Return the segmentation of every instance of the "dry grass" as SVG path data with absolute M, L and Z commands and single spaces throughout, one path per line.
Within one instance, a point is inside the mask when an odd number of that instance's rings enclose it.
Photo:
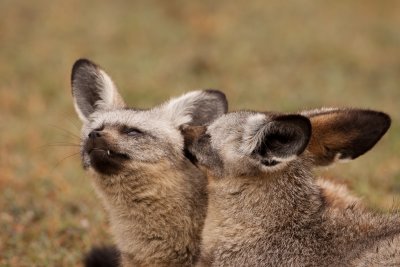
M 70 69 L 75 59 L 84 56 L 99 62 L 111 73 L 123 94 L 134 107 L 149 107 L 186 90 L 207 87 L 220 88 L 227 93 L 232 109 L 246 108 L 288 111 L 325 106 L 346 106 L 367 107 L 386 111 L 393 116 L 393 125 L 389 132 L 373 151 L 354 162 L 322 171 L 323 175 L 346 183 L 373 207 L 384 210 L 389 209 L 400 192 L 400 48 L 400 2 L 395 0 L 315 1 L 292 0 L 286 1 L 155 1 L 99 1 L 1 0 L 0 5 L 0 189 L 0 266 L 75 266 L 79 264 L 82 253 L 94 244 L 111 242 L 104 212 L 90 185 L 90 180 L 81 169 L 78 155 L 67 157 L 78 151 L 79 123 L 73 109 L 69 88 Z

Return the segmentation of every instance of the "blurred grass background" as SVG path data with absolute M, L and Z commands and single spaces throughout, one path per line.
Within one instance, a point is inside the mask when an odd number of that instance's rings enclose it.
M 112 242 L 102 206 L 91 188 L 89 177 L 81 170 L 79 155 L 70 156 L 78 151 L 78 147 L 65 145 L 78 143 L 80 123 L 73 109 L 69 80 L 72 63 L 79 57 L 87 57 L 102 65 L 114 79 L 128 103 L 136 107 L 150 107 L 184 91 L 201 88 L 217 88 L 225 91 L 230 101 L 230 110 L 243 108 L 265 110 L 293 111 L 324 106 L 349 106 L 371 108 L 388 112 L 393 118 L 392 128 L 383 139 L 370 153 L 351 163 L 320 171 L 322 175 L 347 184 L 373 208 L 386 211 L 399 201 L 400 183 L 400 2 L 395 0 L 313 1 L 298 0 L 278 1 L 185 1 L 181 0 L 159 1 L 103 1 L 0 0 L 0 245 L 0 266 L 76 266 L 80 264 L 82 253 L 95 244 Z

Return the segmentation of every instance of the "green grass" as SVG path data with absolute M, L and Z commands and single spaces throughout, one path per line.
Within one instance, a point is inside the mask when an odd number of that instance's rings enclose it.
M 78 266 L 82 253 L 95 244 L 112 242 L 105 214 L 91 187 L 89 178 L 81 169 L 79 155 L 65 158 L 78 151 L 78 147 L 55 145 L 61 142 L 77 144 L 80 124 L 74 112 L 70 94 L 69 77 L 72 64 L 79 57 L 88 57 L 103 66 L 113 77 L 127 101 L 135 107 L 150 107 L 184 91 L 200 88 L 218 88 L 225 91 L 230 101 L 230 109 L 247 109 L 293 111 L 324 106 L 343 106 L 366 107 L 385 111 L 392 115 L 393 122 L 391 130 L 371 152 L 352 163 L 318 171 L 322 175 L 347 184 L 373 208 L 387 210 L 400 201 L 400 87 L 400 3 L 394 0 L 316 1 L 195 1 L 99 1 L 1 0 L 0 5 L 0 241 L 0 266 Z

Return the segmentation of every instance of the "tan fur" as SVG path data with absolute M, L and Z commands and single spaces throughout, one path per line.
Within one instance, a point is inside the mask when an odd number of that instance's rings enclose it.
M 287 176 L 280 172 L 259 181 L 260 177 L 236 177 L 235 181 L 224 179 L 214 179 L 209 189 L 209 206 L 203 233 L 203 243 L 201 259 L 199 266 L 242 266 L 247 263 L 252 266 L 357 266 L 352 263 L 361 260 L 365 252 L 371 250 L 376 241 L 385 242 L 395 236 L 400 234 L 400 219 L 396 216 L 380 216 L 354 208 L 341 198 L 325 199 L 327 191 L 312 182 L 306 182 L 302 180 L 307 174 L 293 166 L 289 167 L 290 173 L 299 173 L 295 177 Z M 340 192 L 335 189 L 334 194 Z
M 370 267 L 393 266 L 400 266 L 400 257 L 397 255 L 400 255 L 400 235 L 395 237 L 386 239 L 375 244 L 361 255 L 359 258 L 355 259 L 352 263 L 353 266 L 362 267 Z
M 326 179 L 320 178 L 316 180 L 317 185 L 321 188 L 321 193 L 329 206 L 333 208 L 346 209 L 352 207 L 356 207 L 360 209 L 363 208 L 362 202 L 359 198 L 352 195 L 348 189 L 345 185 L 335 183 Z

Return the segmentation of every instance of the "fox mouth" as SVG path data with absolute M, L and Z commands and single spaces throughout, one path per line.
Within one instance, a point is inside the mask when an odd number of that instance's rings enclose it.
M 109 176 L 110 175 L 116 175 L 121 172 L 124 168 L 125 163 L 131 159 L 127 154 L 123 153 L 111 148 L 110 144 L 109 144 L 104 140 L 97 140 L 93 142 L 91 140 L 85 144 L 84 150 L 88 156 L 89 159 L 87 167 L 91 166 L 95 171 L 101 174 Z
M 110 149 L 97 148 L 93 148 L 89 150 L 88 153 L 91 157 L 94 156 L 106 156 L 110 158 L 111 158 L 130 159 L 128 155 L 123 153 L 118 152 Z

